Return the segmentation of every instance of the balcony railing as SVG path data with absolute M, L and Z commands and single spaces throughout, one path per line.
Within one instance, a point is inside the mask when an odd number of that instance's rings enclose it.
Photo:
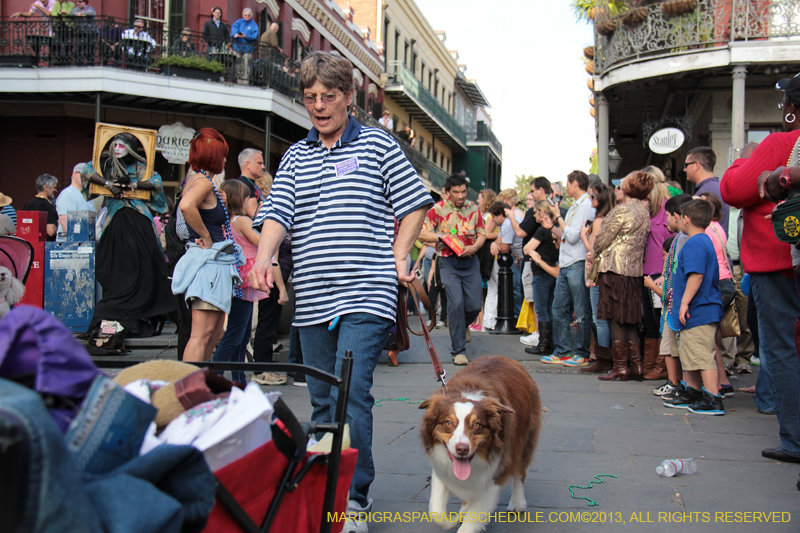
M 673 0 L 646 7 L 640 7 L 611 19 L 603 18 L 602 13 L 608 13 L 608 0 L 598 0 L 595 18 L 596 48 L 594 59 L 595 74 L 602 74 L 614 66 L 647 57 L 687 52 L 694 50 L 724 46 L 733 41 L 761 40 L 777 38 L 800 38 L 800 4 L 795 0 L 697 0 L 697 6 L 693 11 L 680 15 L 673 15 L 665 5 L 674 4 Z
M 502 145 L 497 138 L 488 125 L 482 121 L 479 121 L 475 130 L 468 133 L 468 141 L 489 142 L 497 151 L 497 152 L 502 154 Z
M 180 31 L 147 29 L 137 34 L 130 25 L 112 19 L 94 20 L 73 19 L 66 21 L 0 21 L 0 65 L 14 65 L 48 67 L 89 66 L 107 66 L 138 71 L 149 71 L 226 83 L 256 86 L 274 89 L 293 99 L 299 97 L 297 75 L 300 65 L 269 46 L 230 42 L 207 42 L 197 32 L 183 36 Z M 183 66 L 177 65 L 182 60 Z
M 387 73 L 391 83 L 402 85 L 406 93 L 410 95 L 425 108 L 429 115 L 433 117 L 457 139 L 463 144 L 466 144 L 467 136 L 464 130 L 455 119 L 405 66 L 402 62 L 396 61 L 390 61 L 387 65 Z

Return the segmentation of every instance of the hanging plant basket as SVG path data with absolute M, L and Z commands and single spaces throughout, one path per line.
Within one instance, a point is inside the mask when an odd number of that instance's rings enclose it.
M 646 20 L 649 10 L 647 7 L 639 7 L 626 12 L 622 17 L 622 23 L 627 26 L 631 27 L 639 24 Z
M 595 16 L 595 8 L 590 8 L 586 13 L 586 15 L 589 20 L 593 20 Z
M 594 82 L 592 78 L 589 78 L 587 82 L 587 87 L 590 89 L 588 90 L 594 91 Z
M 594 57 L 594 46 L 589 46 L 584 48 L 583 53 L 584 51 L 584 56 L 588 59 L 593 59 Z
M 662 4 L 661 6 L 663 13 L 667 16 L 677 16 L 693 12 L 697 9 L 698 1 L 696 0 L 671 0 Z
M 607 37 L 613 34 L 616 29 L 616 21 L 608 18 L 603 19 L 595 21 L 595 26 L 598 33 L 602 35 Z
M 587 60 L 585 69 L 588 74 L 593 75 L 594 73 L 594 62 L 592 61 L 588 61 Z

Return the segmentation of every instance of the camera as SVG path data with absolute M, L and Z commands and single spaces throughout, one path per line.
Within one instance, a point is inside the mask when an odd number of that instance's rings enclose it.
M 588 220 L 585 223 L 586 228 L 591 226 L 593 221 L 592 220 Z

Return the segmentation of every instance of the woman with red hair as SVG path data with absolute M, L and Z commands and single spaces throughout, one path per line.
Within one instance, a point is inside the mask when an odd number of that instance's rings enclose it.
M 188 162 L 196 174 L 186 183 L 179 206 L 187 226 L 191 242 L 203 249 L 210 249 L 214 244 L 227 240 L 226 231 L 229 222 L 223 198 L 212 182 L 212 177 L 222 172 L 228 151 L 228 146 L 223 136 L 213 128 L 203 128 L 197 131 L 190 144 L 190 152 Z M 208 361 L 224 334 L 224 320 L 228 310 L 198 297 L 187 297 L 187 303 L 192 315 L 192 324 L 191 335 L 184 352 L 184 361 Z
M 645 202 L 654 186 L 654 181 L 651 175 L 641 171 L 636 171 L 625 177 L 621 186 L 628 199 L 625 203 L 615 207 L 605 216 L 590 253 L 591 261 L 600 261 L 598 278 L 596 283 L 599 288 L 597 318 L 608 321 L 612 340 L 612 368 L 607 374 L 597 377 L 601 380 L 626 380 L 630 377 L 639 381 L 643 379 L 642 355 L 640 350 L 637 324 L 642 320 L 642 308 L 643 262 L 645 247 L 650 229 L 650 214 Z

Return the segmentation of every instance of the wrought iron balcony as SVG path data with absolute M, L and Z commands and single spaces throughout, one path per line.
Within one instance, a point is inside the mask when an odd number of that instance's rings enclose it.
M 413 118 L 427 129 L 440 136 L 443 143 L 454 149 L 466 150 L 467 134 L 455 119 L 402 63 L 398 61 L 390 61 L 387 65 L 387 73 L 390 81 L 385 88 L 385 92 L 393 97 Z
M 171 31 L 148 27 L 140 33 L 129 31 L 134 27 L 111 18 L 88 20 L 72 18 L 59 21 L 0 21 L 0 66 L 35 66 L 40 67 L 101 66 L 192 77 L 213 82 L 234 83 L 274 89 L 293 99 L 299 98 L 297 75 L 300 65 L 269 46 L 231 42 L 207 42 L 198 32 L 182 36 L 181 31 Z
M 596 49 L 594 59 L 595 73 L 602 75 L 613 67 L 648 58 L 728 45 L 732 41 L 759 41 L 782 38 L 796 38 L 800 36 L 800 4 L 795 0 L 670 0 L 654 5 L 636 8 L 613 18 L 604 17 L 603 13 L 608 13 L 608 0 L 598 0 L 595 19 Z M 679 15 L 676 10 L 690 8 L 696 6 L 693 10 Z
M 468 141 L 473 142 L 487 142 L 494 147 L 499 154 L 502 154 L 502 145 L 498 140 L 490 127 L 484 121 L 478 121 L 476 129 L 468 133 Z

